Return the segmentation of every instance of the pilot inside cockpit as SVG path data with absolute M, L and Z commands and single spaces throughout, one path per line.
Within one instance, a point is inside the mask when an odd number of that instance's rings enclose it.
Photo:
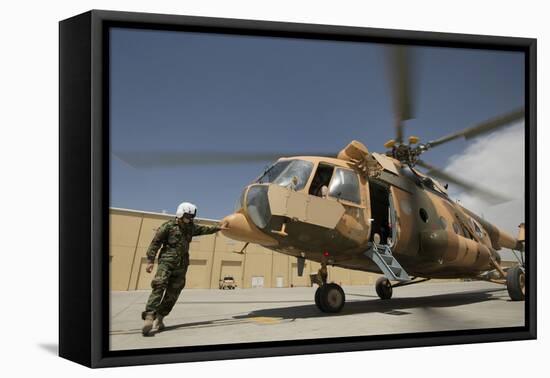
M 323 198 L 325 198 L 328 194 L 328 187 L 335 167 L 323 165 L 319 165 L 319 166 L 310 186 L 309 194 Z

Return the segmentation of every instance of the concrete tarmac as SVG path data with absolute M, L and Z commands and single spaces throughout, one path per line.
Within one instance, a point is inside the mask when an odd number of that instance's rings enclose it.
M 165 319 L 166 329 L 162 332 L 154 332 L 148 337 L 141 336 L 141 314 L 150 291 L 111 292 L 111 319 L 110 334 L 111 350 L 118 350 L 218 344 L 367 335 L 522 326 L 524 322 L 524 302 L 511 302 L 505 286 L 484 282 L 431 282 L 394 289 L 392 300 L 379 300 L 373 286 L 343 286 L 347 302 L 341 313 L 331 315 L 320 312 L 314 302 L 315 288 L 272 288 L 224 290 L 202 289 L 184 289 L 171 314 Z

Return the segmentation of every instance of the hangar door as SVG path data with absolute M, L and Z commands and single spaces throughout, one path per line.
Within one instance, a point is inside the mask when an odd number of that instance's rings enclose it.
M 241 261 L 222 260 L 219 279 L 221 280 L 227 276 L 232 276 L 237 284 L 237 287 L 242 288 L 242 265 Z
M 209 280 L 210 276 L 207 267 L 207 259 L 191 259 L 186 276 L 186 288 L 209 288 Z
M 154 269 L 151 273 L 146 273 L 146 266 L 148 262 L 147 257 L 142 257 L 140 261 L 140 265 L 139 269 L 138 278 L 135 289 L 138 290 L 146 290 L 151 289 L 151 281 L 156 273 L 157 268 L 157 264 L 155 264 Z
M 308 270 L 307 268 L 308 262 L 305 262 L 304 267 L 303 275 L 302 277 L 298 276 L 298 264 L 296 263 L 292 263 L 292 267 L 291 268 L 292 272 L 291 279 L 291 284 L 295 287 L 304 287 L 311 286 L 310 281 Z
M 209 273 L 206 259 L 191 259 L 186 276 L 186 288 L 209 288 Z M 146 273 L 147 258 L 143 257 L 141 260 L 136 287 L 137 290 L 147 290 L 151 289 L 151 281 L 155 276 L 158 264 L 155 264 L 154 269 L 152 273 Z

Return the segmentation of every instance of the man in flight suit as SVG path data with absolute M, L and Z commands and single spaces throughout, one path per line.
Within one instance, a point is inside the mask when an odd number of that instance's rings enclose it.
M 224 228 L 195 225 L 193 221 L 197 213 L 196 205 L 185 202 L 178 206 L 175 219 L 169 220 L 159 227 L 146 253 L 148 262 L 146 268 L 146 273 L 151 273 L 157 253 L 160 249 L 158 256 L 158 268 L 155 276 L 151 283 L 152 291 L 146 304 L 146 308 L 142 315 L 144 322 L 142 333 L 146 337 L 152 329 L 155 321 L 155 328 L 161 331 L 164 327 L 163 318 L 170 313 L 185 285 L 185 278 L 189 263 L 189 245 L 193 236 L 212 234 Z

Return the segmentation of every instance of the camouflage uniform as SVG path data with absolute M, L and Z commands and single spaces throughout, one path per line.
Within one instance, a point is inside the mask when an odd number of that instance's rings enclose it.
M 141 314 L 144 320 L 147 313 L 151 313 L 166 316 L 172 309 L 185 285 L 185 278 L 189 262 L 189 245 L 193 236 L 205 235 L 215 233 L 221 229 L 217 227 L 211 227 L 196 225 L 192 222 L 179 224 L 175 219 L 166 222 L 159 227 L 147 251 L 147 258 L 149 262 L 153 263 L 160 247 L 157 272 L 151 283 L 152 291 L 147 302 L 145 311 Z

